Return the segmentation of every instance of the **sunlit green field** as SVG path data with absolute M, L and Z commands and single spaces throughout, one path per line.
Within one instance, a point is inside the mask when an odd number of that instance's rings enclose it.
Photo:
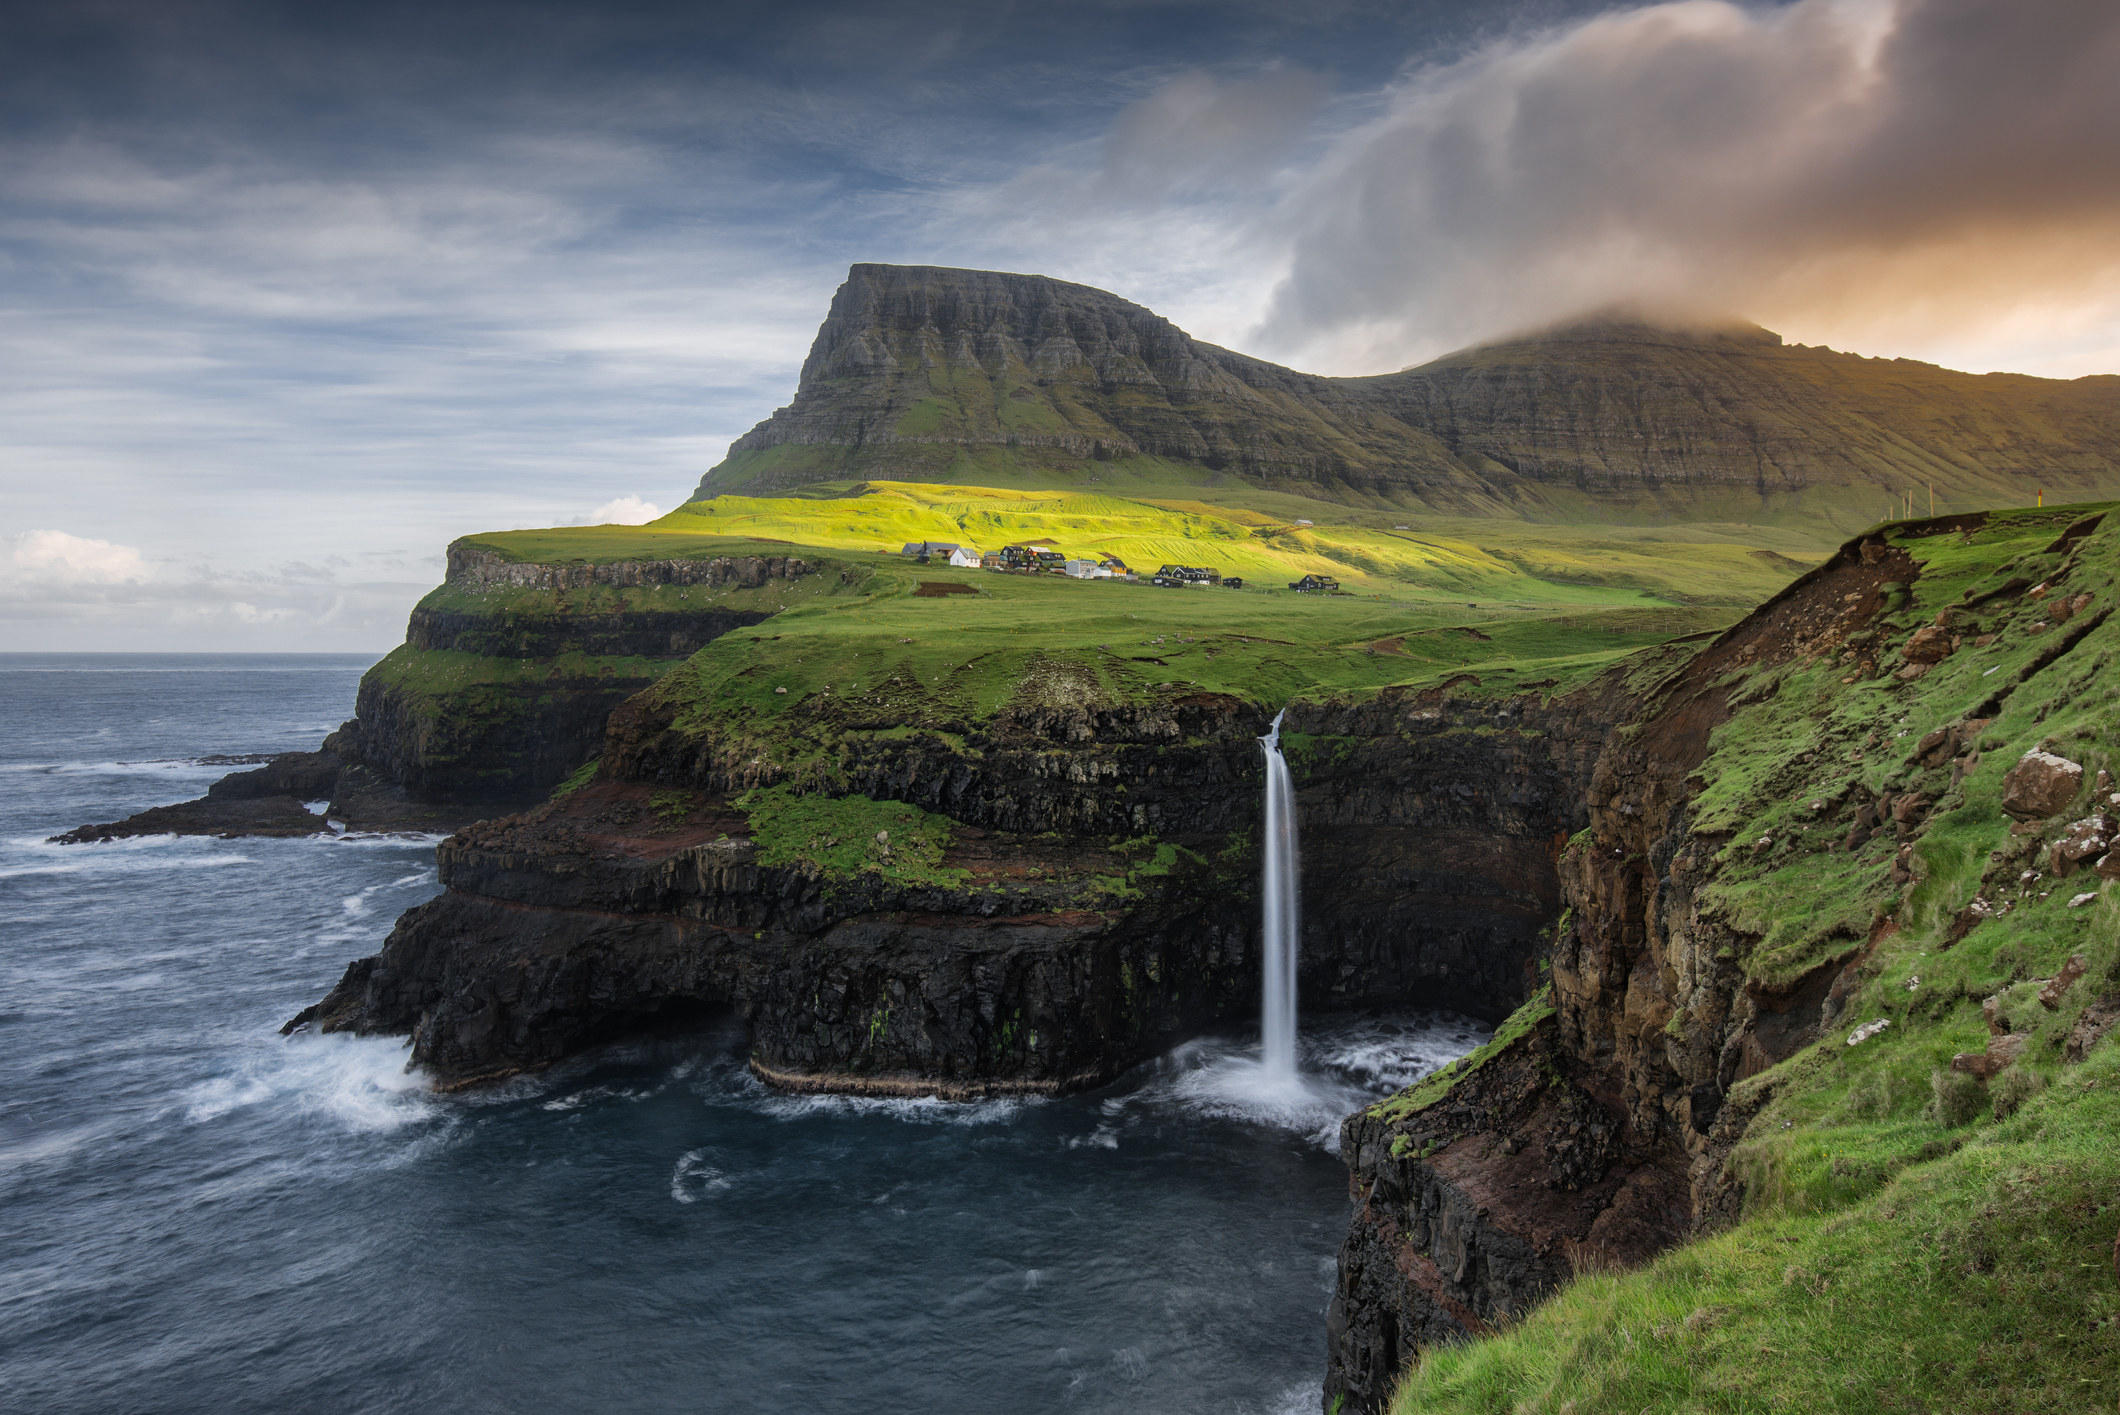
M 984 717 L 1016 693 L 1034 661 L 1094 678 L 1099 700 L 1121 702 L 1173 688 L 1223 692 L 1271 704 L 1305 692 L 1362 689 L 1472 669 L 1491 679 L 1494 688 L 1535 681 L 1569 683 L 1638 647 L 1729 622 L 1736 612 L 1716 607 L 1671 607 L 1636 597 L 1634 606 L 1590 610 L 1351 595 L 1330 596 L 1219 587 L 1164 589 L 1145 584 L 916 567 L 890 556 L 845 557 L 867 574 L 857 589 L 814 600 L 708 645 L 684 673 L 722 702 L 768 721 L 823 693 L 849 699 L 915 693 L 933 710 L 947 706 L 952 717 Z M 974 592 L 931 596 L 915 592 L 923 585 L 960 585 Z M 909 720 L 923 714 L 900 702 Z
M 987 550 L 1012 542 L 1046 540 L 1071 557 L 1115 556 L 1145 573 L 1166 562 L 1200 565 L 1276 588 L 1313 573 L 1335 576 L 1350 590 L 1430 601 L 1503 599 L 1537 608 L 1698 604 L 1748 606 L 1771 593 L 1831 549 L 1792 532 L 1737 525 L 1581 526 L 1423 517 L 1348 507 L 1250 488 L 1146 487 L 1133 498 L 1081 492 L 868 482 L 776 497 L 722 496 L 689 504 L 648 525 L 564 528 L 496 533 L 472 538 L 519 560 L 608 560 L 788 551 L 793 547 L 890 552 L 913 540 L 952 542 Z

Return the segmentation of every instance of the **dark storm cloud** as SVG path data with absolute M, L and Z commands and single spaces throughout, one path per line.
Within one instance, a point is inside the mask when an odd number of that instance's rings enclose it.
M 1628 303 L 1666 311 L 1744 314 L 1843 330 L 1895 330 L 1902 339 L 1995 326 L 2032 312 L 2051 327 L 2114 320 L 2120 237 L 2120 12 L 2109 0 L 1809 0 L 1760 10 L 1693 0 L 1629 10 L 1499 43 L 1451 65 L 1422 67 L 1393 88 L 1387 113 L 1346 136 L 1284 209 L 1293 257 L 1263 330 L 1270 342 L 1347 366 L 1372 367 L 1601 305 Z

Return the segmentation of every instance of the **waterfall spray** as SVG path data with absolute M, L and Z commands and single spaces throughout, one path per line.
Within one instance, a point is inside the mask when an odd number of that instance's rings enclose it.
M 1299 883 L 1296 814 L 1291 775 L 1278 741 L 1284 710 L 1274 718 L 1269 733 L 1259 739 L 1265 758 L 1265 819 L 1262 855 L 1263 953 L 1262 1048 L 1263 1071 L 1269 1079 L 1293 1079 L 1296 1074 L 1296 1014 Z

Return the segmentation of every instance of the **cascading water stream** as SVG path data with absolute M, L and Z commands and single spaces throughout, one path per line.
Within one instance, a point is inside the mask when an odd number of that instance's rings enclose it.
M 1262 1067 L 1265 1080 L 1294 1082 L 1297 1073 L 1296 1016 L 1299 889 L 1297 826 L 1291 774 L 1278 744 L 1284 710 L 1274 718 L 1269 733 L 1259 739 L 1265 758 L 1265 818 L 1262 857 L 1262 930 L 1263 944 Z

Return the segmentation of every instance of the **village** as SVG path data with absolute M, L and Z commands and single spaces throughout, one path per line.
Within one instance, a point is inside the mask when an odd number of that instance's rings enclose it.
M 1224 576 L 1214 568 L 1166 564 L 1145 578 L 1114 555 L 1101 555 L 1094 559 L 1069 557 L 1049 543 L 1037 542 L 1005 545 L 998 550 L 982 552 L 976 548 L 948 542 L 919 541 L 904 543 L 899 554 L 921 565 L 945 564 L 953 568 L 1024 574 L 1053 574 L 1079 580 L 1115 580 L 1166 588 L 1215 587 L 1244 590 L 1246 583 L 1241 576 Z M 1336 578 L 1309 573 L 1287 587 L 1297 593 L 1344 594 Z

